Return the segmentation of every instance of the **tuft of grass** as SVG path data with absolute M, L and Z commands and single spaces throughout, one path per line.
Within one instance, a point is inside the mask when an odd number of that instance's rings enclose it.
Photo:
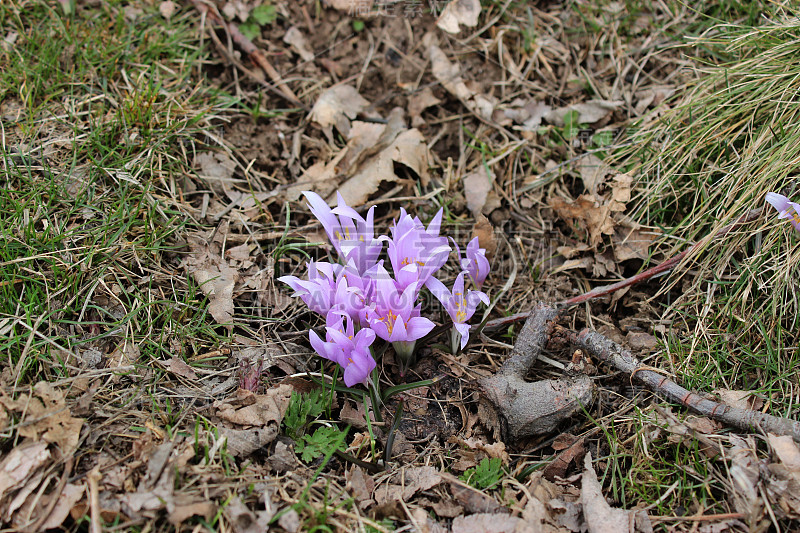
M 732 25 L 720 26 L 697 44 L 720 49 L 735 59 L 720 65 L 707 67 L 672 110 L 642 125 L 634 136 L 635 148 L 613 156 L 617 162 L 628 161 L 628 170 L 639 178 L 636 219 L 663 228 L 663 244 L 670 255 L 684 248 L 687 242 L 701 240 L 751 210 L 766 206 L 762 220 L 740 228 L 723 239 L 707 241 L 702 251 L 686 261 L 665 287 L 673 297 L 669 313 L 681 318 L 693 334 L 688 355 L 719 344 L 713 337 L 722 337 L 731 344 L 763 355 L 768 340 L 780 327 L 786 335 L 786 344 L 795 344 L 800 306 L 797 296 L 798 237 L 790 225 L 776 221 L 776 213 L 763 201 L 766 191 L 779 191 L 797 197 L 795 170 L 800 157 L 800 137 L 793 126 L 800 118 L 800 68 L 794 59 L 800 51 L 798 13 L 787 10 L 783 18 L 756 28 Z M 730 348 L 717 353 L 722 360 L 721 366 L 738 365 L 737 359 L 729 359 Z

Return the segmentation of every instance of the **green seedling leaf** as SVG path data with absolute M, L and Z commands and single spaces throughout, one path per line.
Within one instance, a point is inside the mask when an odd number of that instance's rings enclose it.
M 326 403 L 327 399 L 322 389 L 316 389 L 308 393 L 302 394 L 293 391 L 283 422 L 286 435 L 295 440 L 299 439 L 305 431 L 305 428 L 325 411 Z
M 578 135 L 580 131 L 579 122 L 578 124 L 579 114 L 577 110 L 571 110 L 566 113 L 563 118 L 564 122 L 563 134 L 564 138 L 568 140 L 575 139 Z
M 344 440 L 342 431 L 335 427 L 319 427 L 312 435 L 304 435 L 301 440 L 298 440 L 295 445 L 295 450 L 300 456 L 303 461 L 309 462 L 318 457 L 325 455 L 329 455 L 340 449 L 343 449 Z
M 461 477 L 463 481 L 478 489 L 483 490 L 493 487 L 502 479 L 505 473 L 502 467 L 502 463 L 500 458 L 491 458 L 493 459 L 484 458 L 477 466 L 466 470 Z
M 242 34 L 246 37 L 251 40 L 255 39 L 260 34 L 261 30 L 260 26 L 256 22 L 252 22 L 248 21 L 240 25 L 239 28 Z
M 264 4 L 253 9 L 249 18 L 253 20 L 261 26 L 265 26 L 274 22 L 277 18 L 277 11 L 275 6 L 268 4 Z

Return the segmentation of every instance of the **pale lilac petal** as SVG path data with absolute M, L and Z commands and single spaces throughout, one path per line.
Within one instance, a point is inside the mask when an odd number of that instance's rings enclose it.
M 438 236 L 440 232 L 440 229 L 443 217 L 443 208 L 440 209 L 429 224 L 426 232 L 431 235 L 435 235 Z
M 424 317 L 413 317 L 408 319 L 405 325 L 404 329 L 407 336 L 407 340 L 417 340 L 423 337 L 432 331 L 436 324 Z
M 789 199 L 785 196 L 777 193 L 771 192 L 767 192 L 765 198 L 765 200 L 772 205 L 775 209 L 781 213 L 785 212 L 789 206 Z
M 404 321 L 403 321 L 402 317 L 398 317 L 394 322 L 390 336 L 387 340 L 390 342 L 403 341 L 416 340 L 414 339 L 410 339 L 407 333 Z
M 425 285 L 433 295 L 442 305 L 450 315 L 450 310 L 454 305 L 452 299 L 452 294 L 441 281 L 434 277 L 430 277 L 425 283 Z
M 343 378 L 346 386 L 351 387 L 357 384 L 366 384 L 366 381 L 372 371 L 376 367 L 376 363 L 369 353 L 365 353 L 361 351 L 355 351 L 351 353 L 344 370 Z
M 467 324 L 461 323 L 454 323 L 455 329 L 460 333 L 461 339 L 461 349 L 463 350 L 466 346 L 468 342 L 469 337 L 469 333 L 471 326 Z

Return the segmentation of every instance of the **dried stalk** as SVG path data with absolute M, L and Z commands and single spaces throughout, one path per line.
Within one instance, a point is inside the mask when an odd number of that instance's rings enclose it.
M 233 40 L 250 58 L 259 67 L 263 70 L 276 85 L 275 87 L 265 84 L 264 85 L 276 94 L 288 100 L 293 104 L 305 109 L 308 109 L 299 99 L 290 88 L 286 85 L 279 72 L 274 68 L 265 55 L 250 39 L 243 35 L 236 24 L 227 22 L 217 13 L 215 9 L 210 9 L 208 5 L 199 0 L 191 0 L 196 8 L 214 22 L 224 27 Z M 243 69 L 246 73 L 251 74 L 247 69 Z
M 555 333 L 575 345 L 643 383 L 655 392 L 702 415 L 744 431 L 757 431 L 791 436 L 795 441 L 800 442 L 800 423 L 786 418 L 778 417 L 752 410 L 737 408 L 709 400 L 685 389 L 670 379 L 650 369 L 639 361 L 628 351 L 599 333 L 586 329 L 579 333 L 557 326 Z

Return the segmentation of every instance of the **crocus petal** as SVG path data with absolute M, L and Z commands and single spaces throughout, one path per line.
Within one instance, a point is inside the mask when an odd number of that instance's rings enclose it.
M 410 339 L 407 333 L 404 321 L 402 317 L 398 317 L 394 322 L 391 334 L 388 340 L 390 342 L 402 341 L 417 340 L 415 339 Z
M 435 327 L 435 323 L 424 317 L 412 317 L 407 320 L 404 328 L 407 338 L 406 340 L 416 340 L 420 339 L 429 333 Z
M 767 192 L 765 198 L 765 200 L 769 203 L 778 211 L 782 214 L 789 206 L 789 199 L 785 196 L 777 193 L 771 192 Z
M 343 350 L 338 346 L 332 343 L 322 341 L 316 333 L 312 330 L 309 331 L 309 339 L 312 346 L 319 355 L 324 358 L 335 362 L 341 365 L 344 354 Z
M 425 283 L 425 285 L 446 310 L 453 307 L 452 294 L 441 281 L 434 277 L 430 277 Z
M 780 194 L 772 192 L 768 192 L 765 197 L 765 200 L 772 205 L 775 209 L 779 211 L 779 219 L 789 219 L 795 228 L 800 231 L 800 204 L 791 201 L 786 197 Z
M 443 208 L 441 208 L 430 222 L 426 231 L 430 235 L 434 235 L 438 236 L 440 232 L 440 229 L 443 217 Z
M 346 386 L 351 387 L 357 384 L 365 384 L 369 375 L 376 366 L 375 360 L 367 353 L 359 351 L 352 351 L 344 370 L 343 377 Z
M 467 324 L 461 323 L 454 323 L 455 329 L 460 333 L 461 339 L 461 349 L 463 350 L 466 346 L 468 342 L 469 337 L 469 333 L 471 326 Z

